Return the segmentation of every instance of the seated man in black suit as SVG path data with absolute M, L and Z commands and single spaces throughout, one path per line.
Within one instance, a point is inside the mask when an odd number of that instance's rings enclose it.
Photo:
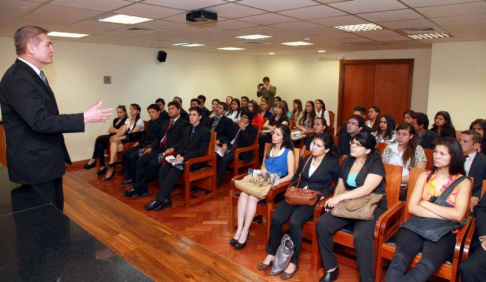
M 346 133 L 339 136 L 338 146 L 339 156 L 349 156 L 350 154 L 350 142 L 355 135 L 362 131 L 365 126 L 365 122 L 363 117 L 360 115 L 353 115 L 348 118 L 347 124 L 346 122 Z
M 188 122 L 180 117 L 180 105 L 176 102 L 170 102 L 168 107 L 169 111 L 170 120 L 163 121 L 162 127 L 158 138 L 154 141 L 142 151 L 142 156 L 137 159 L 136 166 L 136 181 L 129 189 L 124 192 L 124 195 L 128 197 L 135 198 L 148 195 L 148 183 L 157 173 L 160 164 L 159 155 L 167 151 L 166 149 L 174 147 L 177 143 L 182 141 L 184 128 L 188 126 Z
M 474 181 L 472 195 L 470 202 L 470 211 L 473 212 L 475 207 L 478 203 L 480 199 L 481 195 L 482 181 L 486 179 L 486 155 L 479 153 L 478 150 L 481 145 L 481 135 L 477 132 L 473 130 L 467 130 L 462 132 L 460 139 L 460 142 L 465 158 L 464 166 L 467 177 L 473 177 Z
M 208 125 L 208 116 L 202 109 L 202 105 L 200 101 L 200 99 L 194 98 L 192 99 L 191 100 L 191 107 L 197 107 L 201 108 L 201 119 L 200 123 L 207 127 Z
M 198 107 L 191 107 L 189 110 L 190 125 L 184 129 L 184 135 L 183 140 L 167 150 L 167 154 L 174 152 L 178 153 L 175 160 L 184 162 L 205 155 L 207 149 L 211 140 L 211 133 L 204 125 L 200 123 L 201 117 L 201 109 Z M 175 186 L 180 175 L 184 173 L 180 166 L 174 166 L 168 162 L 159 168 L 159 186 L 160 190 L 155 200 L 152 201 L 143 207 L 147 210 L 153 210 L 158 211 L 172 206 L 172 202 L 170 196 L 172 191 Z M 195 164 L 191 166 L 191 170 L 200 168 L 203 164 Z
M 197 99 L 199 100 L 199 104 L 201 108 L 203 114 L 205 114 L 209 119 L 210 113 L 209 108 L 208 110 L 205 106 L 206 98 L 204 95 L 198 95 Z
M 160 117 L 162 120 L 166 120 L 170 119 L 170 118 L 166 110 L 165 109 L 165 104 L 166 104 L 164 99 L 163 98 L 159 98 L 154 102 L 159 106 L 161 113 L 160 112 Z
M 135 178 L 136 170 L 135 172 L 136 162 L 139 157 L 139 150 L 145 148 L 151 144 L 152 142 L 156 141 L 160 133 L 163 121 L 160 117 L 160 107 L 155 104 L 150 104 L 147 110 L 151 119 L 148 124 L 147 134 L 137 142 L 133 146 L 122 154 L 124 174 L 127 179 L 120 184 L 125 185 L 131 183 Z
M 240 115 L 240 121 L 236 124 L 234 124 L 231 136 L 228 141 L 222 144 L 221 148 L 221 152 L 224 156 L 217 155 L 218 160 L 217 163 L 217 184 L 218 186 L 222 177 L 226 171 L 229 165 L 234 159 L 236 149 L 251 146 L 255 139 L 258 133 L 258 128 L 250 123 L 253 117 L 253 113 L 245 109 Z M 241 159 L 248 163 L 251 162 L 254 156 L 249 152 L 245 152 L 239 155 L 240 160 Z
M 475 209 L 476 218 L 475 225 L 476 223 L 476 228 L 471 246 L 470 255 L 463 263 L 459 265 L 459 271 L 461 275 L 462 281 L 469 282 L 482 282 L 486 281 L 486 211 L 486 194 L 484 195 Z
M 209 127 L 210 131 L 214 131 L 217 132 L 217 136 L 216 145 L 220 145 L 224 143 L 227 143 L 231 133 L 233 125 L 233 121 L 223 114 L 228 110 L 228 105 L 224 102 L 219 102 L 215 110 L 215 116 L 209 120 Z
M 357 115 L 361 116 L 365 121 L 366 118 L 366 110 L 365 108 L 360 106 L 356 106 L 353 111 L 353 115 Z M 336 136 L 340 136 L 347 133 L 347 122 L 341 126 L 339 131 L 336 135 Z M 372 132 L 372 129 L 364 124 L 363 128 L 362 129 L 363 131 Z
M 420 146 L 425 149 L 434 149 L 435 145 L 435 141 L 440 137 L 440 135 L 429 130 L 428 131 L 429 121 L 428 117 L 424 113 L 416 112 L 416 118 L 414 121 L 412 118 L 412 124 L 414 125 L 416 133 L 415 136 Z
M 176 96 L 173 99 L 173 101 L 179 103 L 180 107 L 180 116 L 187 121 L 189 121 L 189 116 L 187 112 L 183 109 L 183 105 L 182 100 L 180 97 Z

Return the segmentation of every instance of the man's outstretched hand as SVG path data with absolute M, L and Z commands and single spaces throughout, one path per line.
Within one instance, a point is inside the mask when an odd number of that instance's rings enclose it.
M 102 101 L 98 101 L 95 105 L 91 107 L 85 112 L 84 113 L 84 122 L 87 123 L 101 122 L 105 122 L 111 117 L 113 113 L 113 109 L 112 108 L 104 109 L 99 109 L 102 103 Z

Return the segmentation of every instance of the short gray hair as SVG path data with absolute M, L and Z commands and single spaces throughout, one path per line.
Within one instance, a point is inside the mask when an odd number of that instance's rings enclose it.
M 30 41 L 36 45 L 37 45 L 41 42 L 40 41 L 38 37 L 40 34 L 47 34 L 48 32 L 47 30 L 37 26 L 23 26 L 16 30 L 14 37 L 15 46 L 17 55 L 21 55 L 25 53 L 27 44 Z

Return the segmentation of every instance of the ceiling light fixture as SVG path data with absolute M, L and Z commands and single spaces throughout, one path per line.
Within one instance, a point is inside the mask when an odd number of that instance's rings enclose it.
M 313 43 L 301 41 L 297 41 L 295 42 L 287 42 L 281 43 L 281 44 L 289 46 L 306 46 L 313 45 Z
M 446 38 L 450 37 L 450 35 L 445 33 L 428 33 L 430 34 L 425 34 L 407 35 L 407 36 L 415 40 L 420 40 L 435 39 Z
M 235 38 L 249 40 L 259 40 L 272 38 L 272 36 L 257 34 L 253 35 L 251 35 L 239 36 L 235 37 Z
M 205 46 L 204 44 L 194 43 L 176 43 L 178 44 L 173 44 L 173 46 L 191 47 L 196 47 Z
M 233 51 L 245 50 L 245 48 L 231 47 L 224 47 L 220 48 L 216 48 L 220 50 Z
M 104 18 L 98 19 L 98 21 L 105 22 L 121 24 L 125 24 L 130 25 L 137 24 L 145 22 L 152 21 L 153 19 L 141 17 L 125 15 L 121 14 L 116 14 L 114 15 L 108 15 L 110 16 Z
M 323 50 L 318 50 L 318 53 L 325 53 L 327 51 Z
M 275 55 L 275 53 L 274 52 L 270 52 L 267 54 L 271 55 Z
M 362 24 L 350 25 L 338 26 L 334 26 L 334 28 L 349 32 L 357 32 L 366 31 L 381 30 L 382 28 L 381 26 L 374 24 L 370 23 L 372 24 Z
M 76 38 L 80 38 L 88 36 L 89 34 L 70 33 L 64 32 L 50 32 L 49 31 L 48 36 L 59 37 Z

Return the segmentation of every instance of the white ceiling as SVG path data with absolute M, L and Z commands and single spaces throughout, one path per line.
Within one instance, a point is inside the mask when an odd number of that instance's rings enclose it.
M 242 0 L 232 3 L 222 0 L 0 0 L 0 36 L 11 37 L 17 28 L 24 25 L 37 25 L 52 31 L 87 33 L 91 36 L 79 39 L 61 39 L 73 41 L 167 48 L 189 49 L 185 47 L 177 47 L 172 44 L 184 42 L 205 44 L 205 46 L 191 49 L 218 52 L 228 52 L 215 49 L 219 47 L 243 47 L 247 50 L 237 52 L 264 56 L 270 52 L 281 54 L 314 53 L 324 48 L 328 53 L 349 51 L 418 48 L 429 48 L 431 43 L 440 42 L 486 40 L 486 0 Z M 99 22 L 91 19 L 108 13 L 118 13 L 151 18 L 156 20 L 132 26 Z M 452 38 L 428 40 L 418 42 L 406 37 L 401 30 L 410 28 L 432 28 L 439 32 L 449 33 Z M 189 11 L 202 8 L 218 12 L 218 21 L 214 23 L 202 24 L 186 23 L 185 14 Z M 364 23 L 375 23 L 383 26 L 384 30 L 356 33 L 349 33 L 335 29 L 334 25 L 361 24 Z M 238 36 L 259 33 L 274 37 L 257 44 L 234 38 Z M 315 44 L 311 46 L 297 47 L 285 46 L 281 42 L 300 41 L 306 39 Z M 150 30 L 136 31 L 127 31 L 134 27 L 146 28 Z

